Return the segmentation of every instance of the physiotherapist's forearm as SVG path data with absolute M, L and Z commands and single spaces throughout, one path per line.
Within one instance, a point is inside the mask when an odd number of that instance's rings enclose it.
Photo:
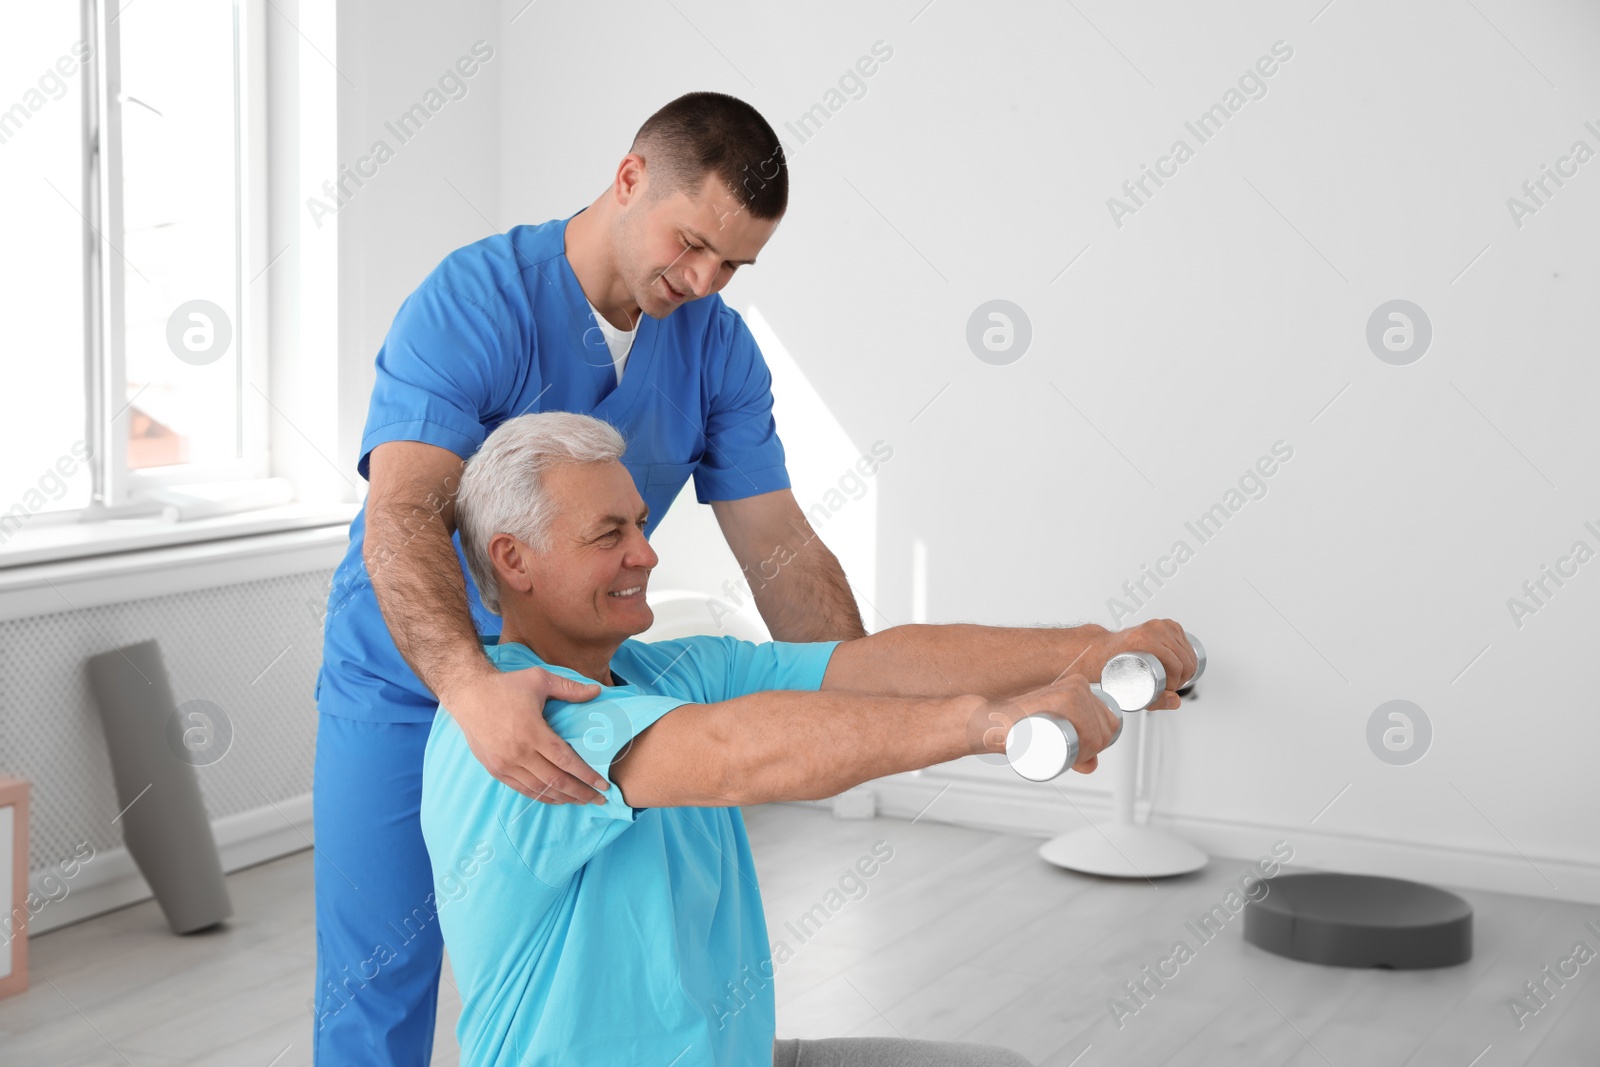
M 493 669 L 483 654 L 468 607 L 464 580 L 446 517 L 429 508 L 401 502 L 369 510 L 364 556 L 379 607 L 395 645 L 421 681 L 437 696 L 450 692 L 453 685 L 486 668 Z
M 923 625 L 911 624 L 893 627 L 840 646 L 834 653 L 823 681 L 824 689 L 867 690 L 904 696 L 937 698 L 976 693 L 992 700 L 1005 700 L 1050 684 L 1071 673 L 1097 679 L 1105 659 L 1102 641 L 1109 631 L 1093 623 L 1067 628 L 994 627 L 971 624 Z
M 756 568 L 760 573 L 747 575 L 758 610 L 774 640 L 789 642 L 847 641 L 866 634 L 855 599 L 838 559 L 808 526 L 809 539 L 802 540 L 799 533 Z

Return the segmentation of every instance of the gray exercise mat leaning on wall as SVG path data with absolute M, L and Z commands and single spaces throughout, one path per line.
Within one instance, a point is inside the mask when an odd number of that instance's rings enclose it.
M 219 856 L 193 765 L 173 750 L 167 735 L 177 710 L 157 641 L 152 639 L 91 657 L 86 664 L 103 723 L 116 791 L 124 842 L 176 934 L 190 933 L 225 921 L 232 913 Z

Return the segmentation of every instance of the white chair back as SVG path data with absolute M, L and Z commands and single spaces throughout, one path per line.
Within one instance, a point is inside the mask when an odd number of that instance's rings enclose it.
M 648 642 L 670 640 L 693 635 L 730 636 L 757 643 L 770 641 L 771 637 L 754 604 L 748 600 L 735 609 L 731 603 L 695 591 L 667 589 L 647 592 L 647 601 L 654 615 L 653 626 L 633 639 Z

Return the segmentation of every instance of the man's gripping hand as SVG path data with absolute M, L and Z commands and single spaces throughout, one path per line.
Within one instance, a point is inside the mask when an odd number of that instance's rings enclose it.
M 1147 652 L 1159 658 L 1166 672 L 1166 691 L 1150 706 L 1150 710 L 1170 710 L 1179 708 L 1181 701 L 1177 691 L 1193 678 L 1198 666 L 1198 660 L 1181 626 L 1172 619 L 1154 619 L 1127 630 L 1106 631 L 1097 637 L 1093 651 L 1076 667 L 1094 678 L 1101 677 L 1106 663 L 1117 655 L 1127 652 Z
M 1089 678 L 1073 673 L 1043 687 L 1007 700 L 983 702 L 973 719 L 970 732 L 974 753 L 1005 753 L 1007 734 L 1014 723 L 1031 714 L 1046 713 L 1071 721 L 1079 739 L 1079 755 L 1073 769 L 1086 774 L 1096 770 L 1098 753 L 1108 746 L 1118 730 L 1120 719 L 1089 689 Z

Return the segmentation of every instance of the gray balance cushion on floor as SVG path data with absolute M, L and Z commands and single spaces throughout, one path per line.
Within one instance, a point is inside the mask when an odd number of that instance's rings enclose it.
M 1248 942 L 1280 956 L 1324 965 L 1362 968 L 1417 969 L 1447 967 L 1467 962 L 1472 956 L 1473 908 L 1461 897 L 1428 885 L 1385 877 L 1317 872 L 1277 876 L 1264 882 L 1271 890 L 1262 900 L 1249 902 L 1245 910 L 1244 938 Z
M 174 749 L 169 734 L 177 712 L 157 641 L 153 639 L 91 657 L 86 664 L 105 729 L 125 845 L 156 897 L 174 933 L 185 934 L 212 926 L 230 917 L 232 912 L 220 860 L 193 764 Z

